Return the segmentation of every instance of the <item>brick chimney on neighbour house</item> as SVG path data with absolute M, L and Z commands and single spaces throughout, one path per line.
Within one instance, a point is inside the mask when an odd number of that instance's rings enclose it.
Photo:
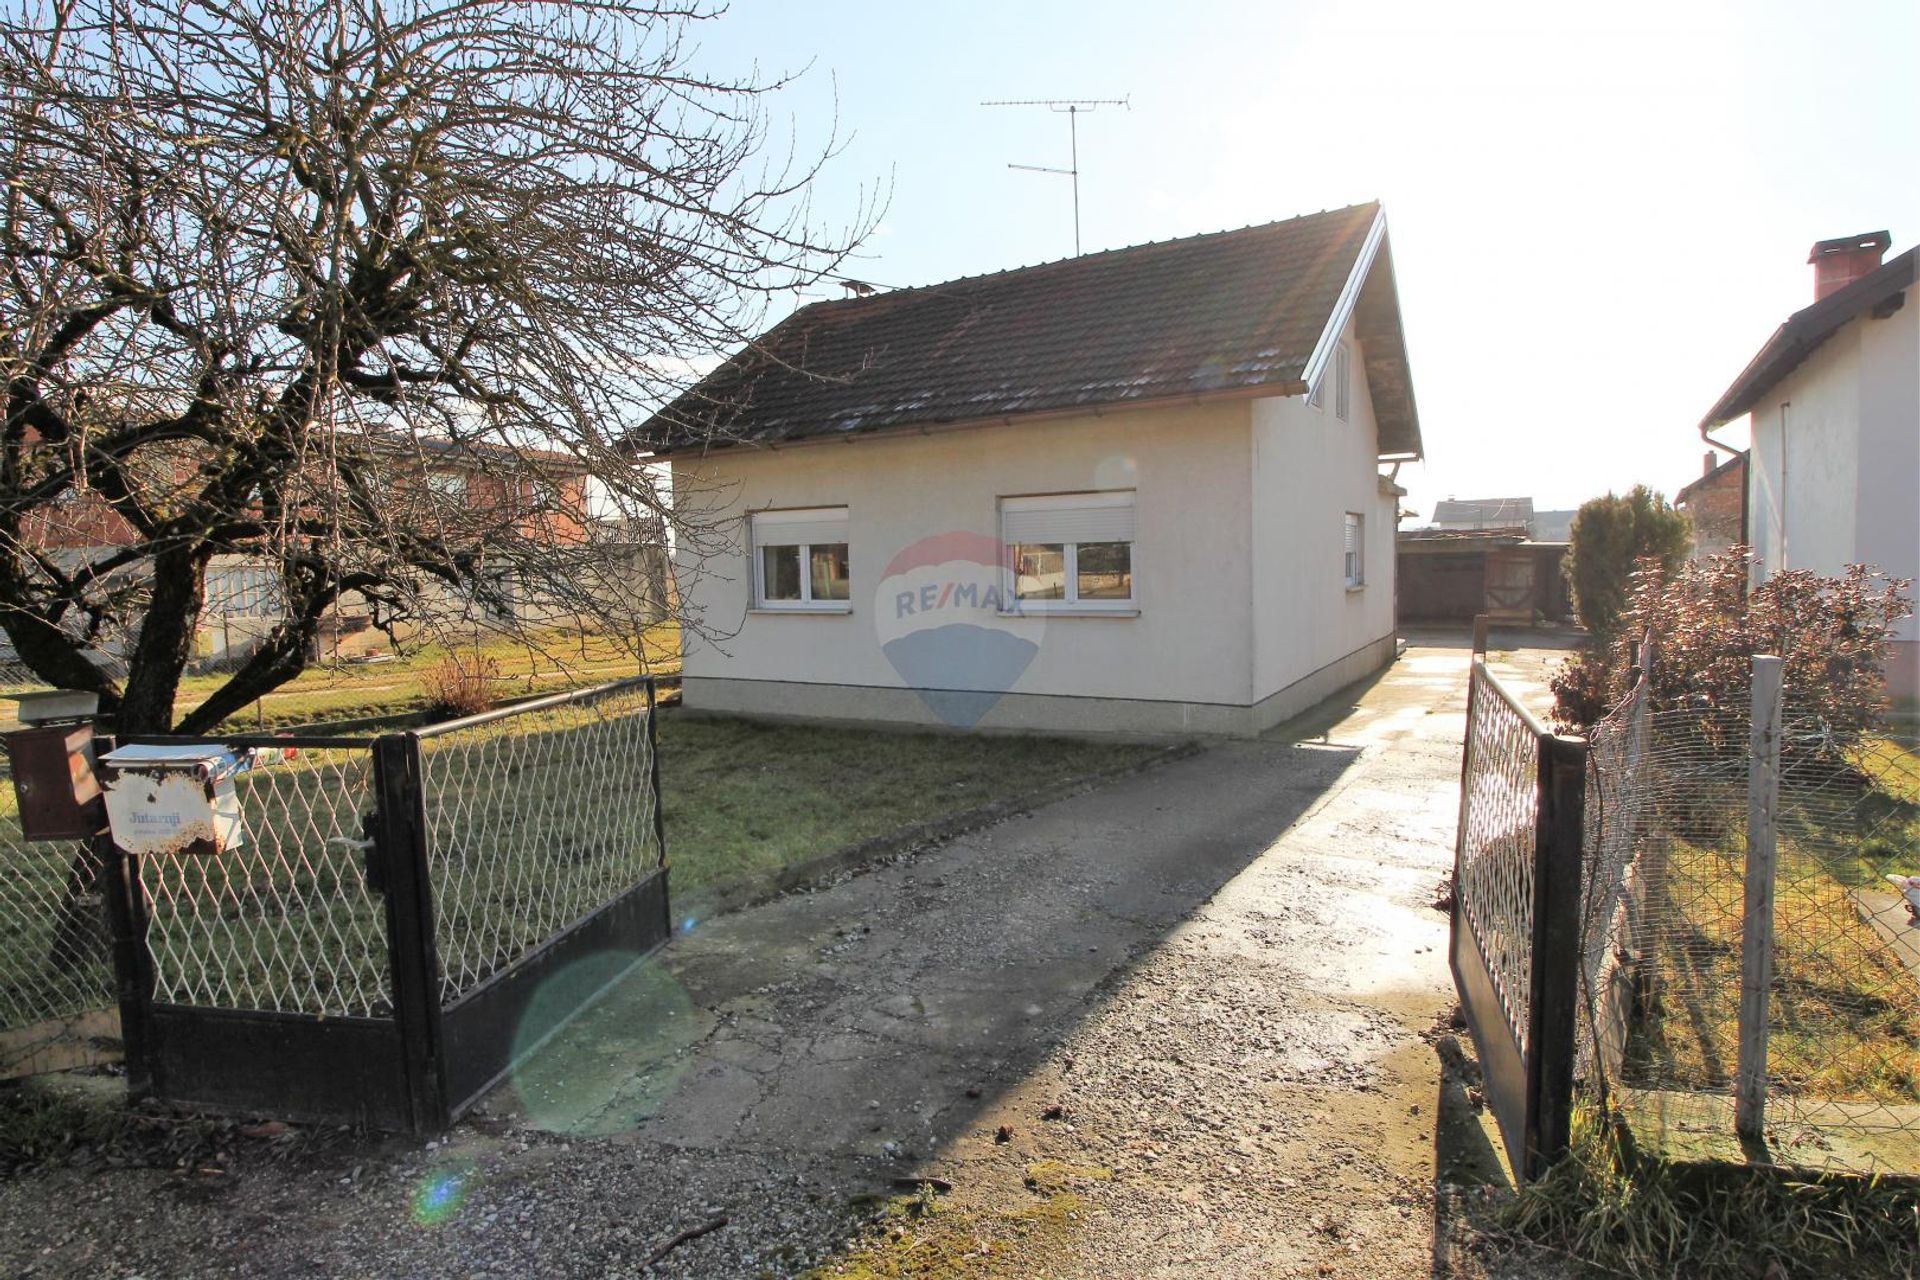
M 1816 242 L 1812 248 L 1808 260 L 1815 268 L 1815 300 L 1818 301 L 1875 270 L 1881 265 L 1884 253 L 1891 245 L 1890 232 L 1883 230 Z

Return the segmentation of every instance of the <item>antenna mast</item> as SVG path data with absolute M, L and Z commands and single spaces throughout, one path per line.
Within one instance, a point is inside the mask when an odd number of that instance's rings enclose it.
M 1009 163 L 1010 169 L 1068 176 L 1072 183 L 1075 256 L 1081 253 L 1077 152 L 1077 115 L 1095 110 L 1100 105 L 1110 105 L 1130 109 L 1130 97 L 1116 100 L 1082 99 L 1012 100 L 982 101 L 981 106 L 1042 106 L 1057 114 L 1065 114 L 1069 117 L 1070 145 L 1070 166 L 1066 169 L 1033 165 Z

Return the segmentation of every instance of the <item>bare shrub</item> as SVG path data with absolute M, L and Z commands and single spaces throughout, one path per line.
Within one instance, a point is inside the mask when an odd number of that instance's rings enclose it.
M 493 659 L 476 655 L 469 658 L 453 653 L 430 668 L 424 676 L 423 685 L 427 698 L 427 715 L 434 720 L 452 719 L 489 710 L 493 700 L 492 692 L 499 675 L 498 664 Z

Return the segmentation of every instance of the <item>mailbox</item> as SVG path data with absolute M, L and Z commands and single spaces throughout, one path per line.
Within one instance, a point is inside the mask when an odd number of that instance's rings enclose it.
M 26 727 L 6 734 L 6 749 L 16 795 L 22 837 L 33 841 L 89 839 L 107 828 L 104 800 L 96 771 L 91 717 L 97 706 L 97 696 L 68 690 L 14 695 L 20 705 L 19 718 Z
M 107 814 L 116 847 L 133 856 L 216 855 L 244 844 L 245 836 L 234 780 L 243 762 L 223 746 L 202 744 L 122 745 L 101 758 L 108 769 L 105 796 Z

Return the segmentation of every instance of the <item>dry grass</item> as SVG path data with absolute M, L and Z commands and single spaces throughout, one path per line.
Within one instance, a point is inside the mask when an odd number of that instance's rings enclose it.
M 1808 1098 L 1920 1102 L 1920 984 L 1861 915 L 1851 889 L 1877 883 L 1891 856 L 1872 841 L 1861 841 L 1852 857 L 1834 858 L 1825 844 L 1788 838 L 1781 840 L 1775 911 L 1774 1000 L 1768 1059 L 1773 1087 Z M 1628 1079 L 1671 1088 L 1724 1089 L 1732 1084 L 1737 1059 L 1744 841 L 1737 837 L 1715 842 L 1670 842 L 1665 930 L 1651 948 L 1648 1009 L 1629 1047 Z
M 1753 1168 L 1664 1165 L 1637 1155 L 1626 1147 L 1616 1127 L 1589 1110 L 1576 1115 L 1572 1153 L 1539 1182 L 1521 1188 L 1501 1216 L 1506 1230 L 1577 1260 L 1596 1275 L 1697 1280 L 1752 1280 L 1756 1277 L 1818 1277 L 1842 1280 L 1913 1276 L 1920 1253 L 1920 1185 L 1842 1174 L 1800 1176 Z

